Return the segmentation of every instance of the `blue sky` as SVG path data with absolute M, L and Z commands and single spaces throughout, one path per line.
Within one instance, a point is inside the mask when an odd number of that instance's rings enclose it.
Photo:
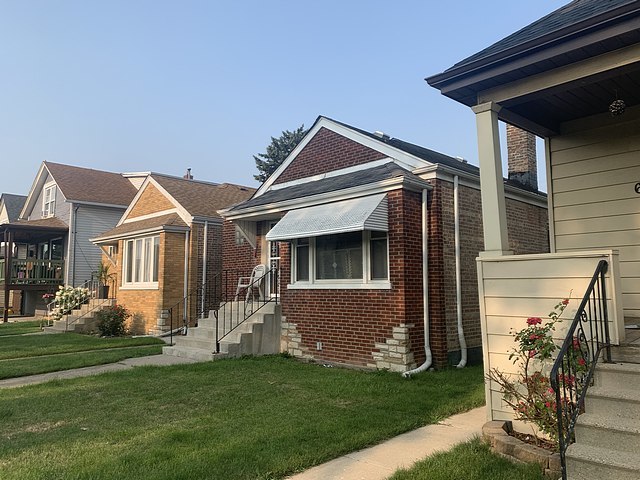
M 256 171 L 252 155 L 264 151 L 271 137 L 304 124 L 309 127 L 319 114 L 371 131 L 382 129 L 386 134 L 477 163 L 475 127 L 472 111 L 444 97 L 423 80 L 567 3 L 559 0 L 515 1 L 511 0 L 440 2 L 422 0 L 297 2 L 276 0 L 272 1 L 44 1 L 0 0 L 0 192 L 27 194 L 42 159 L 113 171 L 153 171 L 181 175 L 190 166 L 196 179 L 253 185 Z

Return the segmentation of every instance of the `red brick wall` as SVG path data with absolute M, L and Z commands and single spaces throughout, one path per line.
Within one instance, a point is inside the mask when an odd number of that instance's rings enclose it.
M 325 128 L 321 128 L 294 160 L 275 182 L 275 184 L 282 183 L 323 173 L 366 163 L 384 158 L 386 155 L 342 136 Z
M 384 343 L 386 339 L 392 338 L 392 328 L 403 323 L 415 324 L 410 335 L 420 347 L 414 354 L 418 363 L 424 360 L 422 345 L 422 268 L 420 214 L 420 193 L 397 190 L 389 193 L 389 245 L 391 290 L 355 290 L 345 289 L 317 290 L 301 290 L 285 289 L 290 277 L 290 260 L 288 248 L 282 248 L 282 309 L 287 322 L 296 324 L 302 339 L 301 344 L 312 352 L 316 360 L 363 366 L 372 363 L 372 353 L 377 342 Z M 323 342 L 323 351 L 316 351 L 316 342 Z

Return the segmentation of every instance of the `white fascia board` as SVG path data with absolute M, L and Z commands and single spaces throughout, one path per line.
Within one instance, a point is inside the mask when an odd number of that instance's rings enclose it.
M 220 224 L 220 226 L 223 222 L 223 220 L 219 217 L 196 216 L 195 216 L 192 217 L 192 222 L 201 224 L 206 222 L 212 224 Z
M 88 240 L 95 244 L 107 243 L 114 240 L 122 240 L 140 237 L 163 232 L 177 232 L 179 233 L 191 230 L 188 227 L 178 226 L 160 226 L 158 227 L 151 227 L 121 234 L 102 237 L 96 237 Z
M 130 223 L 157 217 L 174 213 L 178 213 L 176 208 L 172 208 L 174 209 L 169 209 L 138 216 L 134 217 L 128 217 L 122 222 L 123 224 Z
M 453 177 L 457 175 L 459 177 L 461 185 L 481 191 L 480 180 L 479 176 L 467 172 L 463 172 L 447 166 L 439 165 L 433 165 L 435 166 L 416 170 L 413 173 L 426 180 L 432 179 L 436 179 L 453 182 Z M 548 208 L 547 200 L 547 196 L 532 192 L 526 191 L 505 183 L 504 185 L 505 193 L 505 198 L 507 198 L 543 208 Z
M 43 161 L 40 166 L 32 185 L 24 205 L 19 215 L 18 219 L 24 219 L 28 218 L 27 213 L 31 213 L 34 207 L 34 203 L 37 199 L 39 195 L 35 194 L 36 190 L 38 192 L 43 188 L 44 182 L 43 172 L 46 170 L 46 174 L 50 175 L 50 173 L 46 167 L 46 163 Z
M 376 193 L 381 193 L 404 188 L 414 191 L 421 191 L 425 189 L 432 189 L 432 185 L 403 177 L 398 177 L 382 181 L 332 192 L 325 193 L 252 207 L 239 211 L 233 213 L 222 210 L 218 212 L 228 220 L 243 219 L 279 213 L 283 211 L 328 203 Z
M 148 178 L 153 185 L 176 207 L 178 214 L 181 218 L 186 224 L 190 224 L 192 220 L 192 215 L 172 196 L 151 176 Z
M 300 152 L 323 127 L 341 135 L 365 146 L 380 152 L 410 167 L 409 169 L 431 165 L 431 163 L 377 140 L 321 116 L 307 134 L 303 140 L 255 193 L 253 198 L 259 197 L 271 188 L 273 184 L 286 168 L 290 165 Z
M 102 203 L 96 202 L 84 201 L 69 199 L 67 200 L 71 201 L 76 204 L 91 206 L 114 208 L 122 210 L 127 208 L 127 205 L 109 204 Z

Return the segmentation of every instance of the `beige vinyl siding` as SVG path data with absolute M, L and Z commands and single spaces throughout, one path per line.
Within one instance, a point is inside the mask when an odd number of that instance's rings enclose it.
M 620 253 L 624 310 L 626 316 L 640 317 L 640 195 L 635 192 L 635 186 L 640 180 L 640 115 L 636 112 L 629 112 L 628 118 L 621 120 L 604 120 L 600 115 L 592 120 L 580 120 L 579 131 L 567 133 L 550 139 L 555 252 L 601 249 L 617 249 Z
M 478 271 L 482 336 L 485 374 L 495 368 L 505 373 L 516 374 L 517 368 L 508 357 L 515 345 L 513 332 L 526 326 L 526 319 L 535 316 L 546 319 L 553 307 L 563 298 L 570 298 L 570 302 L 562 317 L 565 321 L 558 326 L 554 334 L 558 344 L 563 340 L 569 325 L 574 316 L 599 261 L 603 258 L 609 262 L 610 268 L 607 274 L 607 301 L 612 341 L 617 344 L 624 331 L 621 308 L 620 287 L 612 281 L 619 266 L 617 256 L 612 252 L 599 251 L 593 252 L 565 253 L 478 258 Z M 485 385 L 489 419 L 504 420 L 513 418 L 513 412 L 502 400 L 499 387 L 492 383 Z

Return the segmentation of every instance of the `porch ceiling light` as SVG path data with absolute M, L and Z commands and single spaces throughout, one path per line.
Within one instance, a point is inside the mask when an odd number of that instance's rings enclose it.
M 625 112 L 626 106 L 626 105 L 624 101 L 620 99 L 616 99 L 611 103 L 609 107 L 609 111 L 612 116 L 617 116 L 621 115 Z

